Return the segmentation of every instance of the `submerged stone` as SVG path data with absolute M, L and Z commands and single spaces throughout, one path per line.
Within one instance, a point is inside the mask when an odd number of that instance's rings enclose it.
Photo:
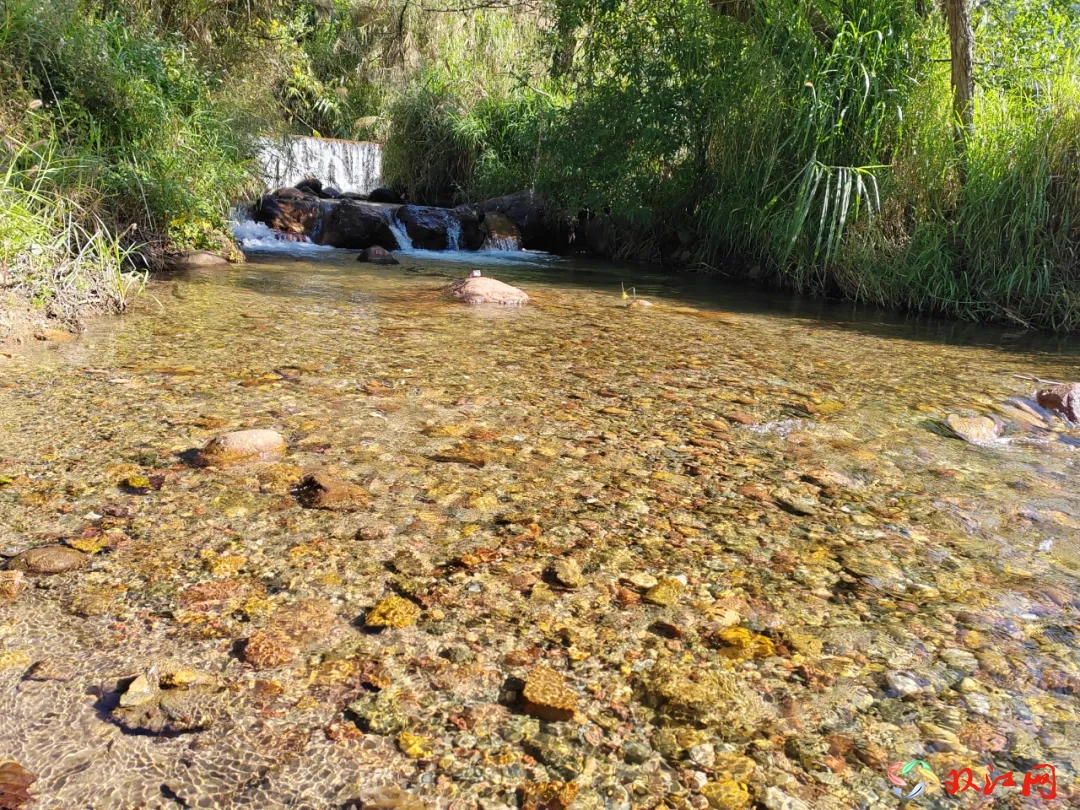
M 357 257 L 357 261 L 380 265 L 398 265 L 400 262 L 392 253 L 384 248 L 378 246 L 374 246 L 361 251 Z
M 32 574 L 49 575 L 60 574 L 79 569 L 86 565 L 89 559 L 85 554 L 74 549 L 60 545 L 48 545 L 27 550 L 19 554 L 10 560 L 8 564 L 8 571 L 21 571 Z
M 1000 431 L 999 425 L 994 419 L 985 416 L 967 417 L 954 414 L 950 414 L 945 421 L 954 434 L 965 441 L 975 444 L 991 442 L 998 438 Z
M 251 429 L 227 433 L 213 439 L 197 453 L 197 462 L 205 466 L 218 466 L 259 459 L 269 459 L 283 454 L 287 446 L 283 437 L 275 431 L 266 429 Z
M 577 710 L 577 695 L 566 686 L 563 676 L 549 667 L 541 665 L 534 668 L 528 675 L 523 693 L 525 712 L 547 720 L 570 720 Z

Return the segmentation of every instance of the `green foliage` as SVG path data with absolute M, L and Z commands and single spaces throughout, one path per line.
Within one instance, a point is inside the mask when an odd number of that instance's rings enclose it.
M 93 217 L 85 203 L 93 200 L 93 191 L 72 185 L 71 177 L 80 175 L 83 167 L 67 164 L 56 158 L 57 139 L 48 136 L 33 145 L 17 144 L 8 137 L 0 163 L 0 267 L 0 290 L 11 289 L 51 316 L 74 322 L 86 313 L 121 312 L 144 279 L 126 268 L 127 251 L 119 238 Z

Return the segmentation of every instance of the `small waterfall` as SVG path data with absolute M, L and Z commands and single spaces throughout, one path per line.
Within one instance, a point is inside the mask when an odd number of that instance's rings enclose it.
M 488 235 L 482 248 L 483 251 L 498 252 L 512 251 L 516 252 L 521 250 L 520 238 L 516 237 L 498 236 L 494 236 Z
M 332 186 L 343 192 L 369 193 L 381 184 L 381 145 L 375 143 L 306 137 L 273 138 L 260 138 L 259 160 L 264 181 L 270 189 L 291 186 L 310 175 L 315 176 L 328 186 Z
M 447 225 L 447 250 L 452 251 L 460 251 L 461 222 L 453 216 L 450 216 Z
M 394 209 L 386 209 L 386 214 L 389 227 L 399 244 L 399 250 L 404 251 L 412 251 L 414 248 L 412 241 L 407 232 L 404 226 L 396 217 Z

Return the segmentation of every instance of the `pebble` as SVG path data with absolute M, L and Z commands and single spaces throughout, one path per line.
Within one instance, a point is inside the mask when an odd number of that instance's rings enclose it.
M 893 670 L 885 672 L 885 678 L 890 690 L 902 697 L 923 693 L 923 688 L 918 681 L 910 674 Z
M 939 652 L 939 657 L 951 668 L 964 675 L 970 675 L 976 672 L 979 668 L 979 664 L 974 654 L 967 650 L 959 649 L 946 649 Z
M 622 750 L 624 759 L 628 764 L 642 764 L 650 759 L 653 754 L 653 750 L 647 745 L 637 742 L 629 742 L 624 745 Z
M 585 584 L 585 579 L 579 566 L 576 560 L 569 558 L 562 558 L 555 561 L 551 567 L 552 575 L 559 585 L 569 589 L 575 589 L 579 588 Z
M 5 570 L 0 572 L 0 599 L 10 601 L 14 601 L 26 589 L 27 585 L 26 578 L 21 570 Z
M 578 794 L 580 787 L 576 782 L 548 781 L 539 783 L 529 782 L 522 787 L 522 810 L 568 810 L 574 802 Z
M 293 646 L 282 634 L 263 631 L 258 631 L 249 637 L 244 647 L 243 654 L 244 660 L 257 670 L 263 670 L 277 668 L 291 663 L 296 660 L 297 652 Z
M 811 806 L 804 801 L 786 793 L 778 787 L 774 786 L 769 786 L 762 793 L 760 797 L 762 803 L 769 810 L 811 810 Z

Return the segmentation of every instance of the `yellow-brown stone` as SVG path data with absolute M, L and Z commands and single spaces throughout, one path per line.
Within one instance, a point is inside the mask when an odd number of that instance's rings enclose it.
M 529 673 L 523 693 L 525 712 L 541 718 L 554 721 L 572 719 L 577 709 L 578 698 L 576 694 L 566 686 L 563 676 L 547 666 L 539 665 Z
M 398 596 L 390 596 L 378 603 L 366 617 L 365 625 L 370 628 L 402 628 L 409 627 L 417 621 L 421 613 L 421 609 L 411 601 Z

